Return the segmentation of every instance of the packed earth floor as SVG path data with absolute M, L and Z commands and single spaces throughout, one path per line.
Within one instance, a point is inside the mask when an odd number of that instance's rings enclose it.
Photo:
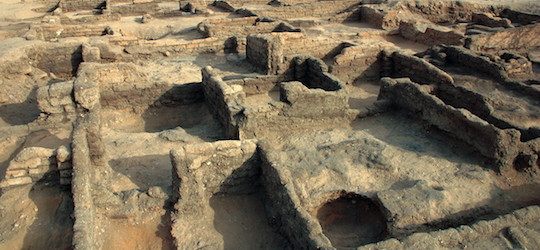
M 404 1 L 392 0 L 42 0 L 7 0 L 0 2 L 0 249 L 397 249 L 540 249 L 540 2 L 533 0 Z

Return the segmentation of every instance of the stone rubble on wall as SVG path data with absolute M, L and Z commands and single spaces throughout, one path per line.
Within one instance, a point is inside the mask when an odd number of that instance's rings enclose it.
M 73 99 L 73 81 L 65 81 L 67 82 L 54 83 L 50 85 L 42 87 L 37 90 L 37 100 L 39 109 L 47 115 L 46 122 L 53 123 L 60 123 L 73 122 L 76 118 L 76 108 Z
M 4 188 L 34 183 L 42 179 L 45 174 L 56 171 L 58 170 L 56 164 L 56 150 L 52 149 L 37 147 L 28 147 L 30 148 L 25 148 L 10 162 L 6 172 L 5 179 L 0 184 L 0 188 Z

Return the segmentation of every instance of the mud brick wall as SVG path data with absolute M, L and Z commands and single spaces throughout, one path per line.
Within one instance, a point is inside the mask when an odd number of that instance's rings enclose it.
M 62 43 L 43 50 L 37 50 L 28 53 L 28 58 L 33 61 L 38 68 L 48 73 L 53 73 L 57 77 L 61 79 L 71 79 L 76 73 L 79 65 L 82 61 L 82 49 L 81 47 L 82 43 L 78 42 L 71 42 L 69 43 Z
M 252 16 L 250 17 L 232 18 L 212 19 L 208 19 L 204 20 L 200 23 L 197 26 L 198 31 L 201 33 L 205 34 L 210 37 L 207 30 L 206 31 L 206 26 L 215 27 L 221 27 L 226 29 L 230 27 L 231 26 L 237 26 L 241 27 L 243 26 L 254 25 L 257 21 L 260 18 L 256 16 Z
M 75 249 L 79 250 L 88 249 L 95 249 L 95 233 L 94 231 L 96 222 L 94 217 L 95 211 L 95 206 L 92 197 L 92 180 L 94 175 L 92 170 L 93 166 L 90 154 L 89 142 L 88 142 L 86 129 L 88 125 L 85 118 L 81 118 L 75 127 L 73 132 L 72 145 L 72 161 L 73 167 L 72 188 L 74 207 L 74 221 L 73 229 L 74 233 L 72 243 Z
M 74 99 L 77 106 L 77 111 L 81 114 L 75 123 L 72 138 L 71 150 L 72 152 L 72 189 L 74 205 L 74 213 L 75 221 L 73 227 L 74 234 L 73 239 L 73 243 L 74 249 L 96 249 L 96 237 L 99 232 L 95 232 L 95 206 L 92 194 L 95 184 L 96 171 L 103 168 L 107 164 L 105 147 L 103 143 L 100 131 L 101 123 L 101 111 L 99 86 L 95 81 L 95 73 L 91 67 L 86 67 L 82 65 L 81 69 L 78 73 L 74 83 Z
M 280 19 L 295 18 L 305 17 L 322 18 L 326 17 L 329 18 L 340 12 L 345 9 L 357 4 L 359 1 L 349 0 L 345 0 L 343 1 L 324 1 L 308 3 L 301 3 L 290 6 L 286 6 L 263 10 L 251 10 L 255 13 L 261 16 Z
M 383 50 L 391 51 L 397 49 L 388 44 L 353 44 L 355 45 L 343 49 L 340 54 L 335 57 L 331 66 L 330 67 L 329 72 L 338 77 L 343 82 L 350 84 L 358 80 L 378 80 L 381 76 L 381 71 L 383 63 L 381 54 Z
M 234 139 L 239 138 L 237 124 L 235 116 L 241 112 L 242 112 L 242 106 L 244 103 L 246 95 L 243 91 L 241 86 L 235 85 L 229 86 L 219 76 L 209 65 L 202 70 L 202 82 L 205 100 L 208 107 L 213 116 L 220 121 L 220 122 L 224 127 L 227 138 Z
M 62 38 L 75 37 L 79 37 L 102 36 L 103 35 L 108 26 L 100 24 L 92 25 L 69 25 L 47 24 L 40 24 L 36 25 L 32 25 L 29 32 L 26 34 L 31 34 L 38 39 L 49 41 L 53 41 Z
M 10 162 L 6 171 L 5 178 L 0 184 L 0 188 L 4 188 L 8 187 L 34 183 L 40 180 L 47 173 L 57 171 L 56 162 L 56 150 L 54 149 L 35 147 L 31 147 L 29 148 L 25 148 Z
M 275 32 L 298 32 L 302 31 L 293 27 L 285 23 L 276 21 L 261 21 L 260 18 L 254 17 L 244 17 L 246 18 L 224 19 L 210 19 L 207 24 L 205 24 L 198 30 L 202 30 L 206 37 L 221 37 L 242 36 L 246 36 L 252 34 L 261 34 Z M 198 25 L 200 27 L 202 23 Z M 215 22 L 219 20 L 220 22 Z
M 216 194 L 240 195 L 253 193 L 261 189 L 260 180 L 261 169 L 260 159 L 257 150 L 256 141 L 248 140 L 246 141 L 220 141 L 212 143 L 193 144 L 171 150 L 170 154 L 173 167 L 173 199 L 178 199 L 174 208 L 182 212 L 172 214 L 173 223 L 171 233 L 178 249 L 196 249 L 202 245 L 210 245 L 222 249 L 222 242 L 200 242 L 200 236 L 207 235 L 214 222 L 206 212 L 211 211 L 210 198 Z M 197 225 L 193 225 L 192 221 L 198 221 Z M 204 225 L 209 225 L 206 229 Z
M 522 25 L 533 24 L 539 22 L 540 22 L 540 15 L 533 14 L 521 12 L 509 9 L 506 9 L 502 11 L 501 16 L 510 19 L 512 22 L 517 23 L 524 24 Z
M 122 16 L 132 16 L 143 15 L 149 13 L 154 13 L 159 11 L 160 10 L 157 2 L 147 2 L 145 3 L 136 3 L 116 6 L 112 6 L 109 8 L 112 14 L 119 14 Z
M 452 30 L 443 30 L 435 25 L 431 25 L 426 23 L 419 23 L 412 21 L 406 22 L 402 21 L 399 26 L 399 30 L 401 35 L 407 39 L 422 43 L 429 45 L 445 44 L 448 45 L 464 45 L 464 35 L 456 32 Z
M 392 75 L 396 77 L 407 77 L 411 78 L 415 82 L 426 84 L 453 84 L 454 82 L 453 78 L 448 74 L 426 61 L 417 57 L 404 54 L 398 51 L 392 54 L 393 67 L 393 71 Z
M 56 123 L 62 123 L 71 122 L 76 119 L 76 108 L 73 99 L 73 81 L 69 81 L 65 82 L 55 83 L 39 88 L 37 91 L 37 100 L 39 109 L 49 117 L 46 118 L 47 122 Z
M 281 97 L 282 101 L 291 105 L 283 109 L 283 115 L 290 117 L 310 118 L 313 119 L 324 117 L 345 117 L 348 109 L 348 96 L 343 89 L 343 91 L 325 91 L 321 89 L 310 89 L 302 83 L 297 81 L 281 83 Z
M 333 75 L 328 73 L 328 66 L 320 59 L 311 57 L 302 62 L 302 59 L 295 60 L 295 73 L 298 74 L 300 70 L 306 69 L 305 77 L 302 77 L 303 82 L 308 88 L 313 89 L 318 88 L 322 89 L 326 91 L 337 91 L 346 89 L 345 85 L 338 79 Z
M 513 28 L 514 27 L 509 19 L 506 18 L 494 17 L 485 13 L 473 13 L 472 16 L 472 22 L 480 24 L 486 26 L 490 27 L 494 27 Z
M 108 15 L 98 15 L 86 16 L 72 19 L 66 16 L 62 16 L 60 17 L 60 21 L 62 25 L 76 25 L 87 24 L 105 22 L 120 21 L 122 15 L 118 14 L 110 14 Z
M 387 13 L 381 10 L 377 9 L 377 5 L 363 5 L 359 7 L 360 16 L 360 20 L 364 22 L 367 22 L 377 27 L 384 28 L 382 29 L 392 28 L 396 28 L 398 27 L 398 23 L 391 23 L 389 24 L 386 17 L 385 16 Z
M 345 47 L 342 41 L 331 39 L 317 40 L 307 37 L 301 33 L 287 33 L 283 35 L 284 41 L 283 51 L 283 55 L 295 55 L 306 54 L 318 58 L 331 58 L 338 54 Z
M 532 65 L 528 60 L 521 56 L 509 53 L 505 53 L 500 56 L 498 62 L 492 61 L 488 55 L 477 54 L 476 52 L 459 47 L 453 46 L 446 46 L 445 49 L 447 56 L 447 61 L 453 64 L 465 66 L 488 74 L 495 78 L 504 80 L 517 73 L 532 73 Z M 510 58 L 515 60 L 506 60 L 502 57 Z
M 247 96 L 267 93 L 278 88 L 279 88 L 279 83 L 288 79 L 281 76 L 276 76 L 258 76 L 254 78 L 249 77 L 241 79 L 227 80 L 225 81 L 229 86 L 236 85 L 242 86 L 243 90 Z
M 431 125 L 451 134 L 476 148 L 482 155 L 494 161 L 495 165 L 500 168 L 512 166 L 521 145 L 520 140 L 520 132 L 514 129 L 499 129 L 464 109 L 457 109 L 445 104 L 442 100 L 431 94 L 427 90 L 405 78 L 399 79 L 383 78 L 381 81 L 381 91 L 379 95 L 379 99 L 387 99 L 391 101 L 396 105 L 407 110 L 412 113 L 419 115 L 419 118 Z
M 261 70 L 266 74 L 271 75 L 277 74 L 278 66 L 280 64 L 283 62 L 283 49 L 284 41 L 282 36 L 277 34 L 272 34 L 268 35 L 251 35 L 247 37 L 246 52 L 246 56 L 248 61 L 255 66 Z
M 271 146 L 262 140 L 259 144 L 259 150 L 262 163 L 262 181 L 270 203 L 271 211 L 271 217 L 275 219 L 295 248 L 302 249 L 330 249 L 332 245 L 328 238 L 323 234 L 321 226 L 306 210 L 301 207 L 301 202 L 294 188 L 292 177 L 289 172 L 282 166 L 273 162 L 278 162 L 278 154 L 272 150 Z
M 401 249 L 428 248 L 436 248 L 440 246 L 442 248 L 449 248 L 460 247 L 474 242 L 478 239 L 484 237 L 492 237 L 498 234 L 505 229 L 511 232 L 515 230 L 520 230 L 519 227 L 532 223 L 540 219 L 540 206 L 530 206 L 515 211 L 509 214 L 499 216 L 495 219 L 487 221 L 483 220 L 475 223 L 469 226 L 465 225 L 455 228 L 450 228 L 443 230 L 439 230 L 428 233 L 416 233 L 401 240 L 391 239 L 359 247 L 358 250 L 381 249 Z M 525 241 L 518 244 L 531 244 Z M 417 244 L 425 244 L 421 246 Z
M 81 69 L 88 73 L 94 80 L 98 84 L 100 93 L 100 103 L 103 108 L 114 109 L 120 109 L 132 108 L 134 112 L 141 112 L 152 106 L 162 106 L 181 105 L 195 103 L 203 101 L 203 93 L 201 84 L 172 85 L 159 83 L 151 83 L 143 73 L 139 72 L 135 64 L 127 63 L 101 64 L 88 63 L 84 63 Z
M 540 27 L 540 23 L 537 23 L 516 28 L 508 29 L 492 34 L 486 35 L 475 35 L 471 36 L 466 40 L 465 47 L 466 47 L 472 50 L 490 52 L 497 52 L 501 50 L 517 50 L 526 49 L 531 50 L 540 48 Z
M 111 45 L 118 45 L 124 47 L 128 52 L 131 46 L 135 49 L 129 52 L 129 53 L 136 57 L 143 59 L 152 58 L 158 56 L 163 56 L 163 53 L 168 52 L 172 54 L 196 54 L 210 52 L 223 52 L 225 49 L 225 43 L 226 39 L 211 38 L 192 40 L 194 41 L 169 41 L 167 42 L 141 39 L 136 37 L 111 37 L 109 41 Z
M 95 9 L 99 6 L 104 4 L 105 0 L 83 0 L 85 1 L 79 0 L 63 0 L 59 2 L 61 2 L 61 6 L 63 10 L 64 11 L 68 12 L 72 12 L 82 10 L 90 10 Z

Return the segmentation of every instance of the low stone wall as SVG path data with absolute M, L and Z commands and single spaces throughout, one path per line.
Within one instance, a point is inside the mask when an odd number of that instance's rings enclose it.
M 383 78 L 381 81 L 381 91 L 379 95 L 379 99 L 386 99 L 391 101 L 396 105 L 409 111 L 414 114 L 418 114 L 420 119 L 441 130 L 447 132 L 469 144 L 476 148 L 480 153 L 494 162 L 500 172 L 513 165 L 514 161 L 523 145 L 520 141 L 520 132 L 514 129 L 499 129 L 478 117 L 465 109 L 457 109 L 445 104 L 444 102 L 429 92 L 432 88 L 424 88 L 408 79 L 397 79 Z
M 134 57 L 143 59 L 158 56 L 163 56 L 168 53 L 171 55 L 178 54 L 196 54 L 209 52 L 213 53 L 226 51 L 226 38 L 208 38 L 189 41 L 181 40 L 170 40 L 166 41 L 158 40 L 147 40 L 129 36 L 119 36 L 117 37 L 111 37 L 109 41 L 112 46 L 116 45 L 124 47 L 126 51 Z
M 503 50 L 524 50 L 522 49 L 532 50 L 540 48 L 540 30 L 540 23 L 517 27 L 516 28 L 506 29 L 502 31 L 492 34 L 473 35 L 466 39 L 465 47 L 472 50 L 490 52 L 497 52 Z
M 310 89 L 300 82 L 296 81 L 286 82 L 281 83 L 281 101 L 291 105 L 283 109 L 283 115 L 289 117 L 295 117 L 312 119 L 316 119 L 320 117 L 346 117 L 348 109 L 348 97 L 345 91 L 326 91 L 322 89 Z
M 27 39 L 38 39 L 48 41 L 55 41 L 60 38 L 79 37 L 88 37 L 101 36 L 105 34 L 108 26 L 103 24 L 75 25 L 66 25 L 46 23 L 44 24 L 32 25 L 29 30 L 26 34 Z
M 283 230 L 295 248 L 302 249 L 318 249 L 333 248 L 330 240 L 324 235 L 319 222 L 315 219 L 301 206 L 301 202 L 294 187 L 292 178 L 288 169 L 284 166 L 274 163 L 279 162 L 278 153 L 272 150 L 271 146 L 264 142 L 259 142 L 260 155 L 262 162 L 262 181 L 268 196 L 273 217 Z
M 495 17 L 492 15 L 484 13 L 473 13 L 472 18 L 472 22 L 480 24 L 486 26 L 490 27 L 494 27 L 513 28 L 514 27 L 509 19 L 505 18 Z
M 34 183 L 40 180 L 47 173 L 58 171 L 56 164 L 56 150 L 47 148 L 35 147 L 31 147 L 29 148 L 25 148 L 10 162 L 6 171 L 5 178 L 0 184 L 0 188 L 5 188 L 22 185 Z
M 452 248 L 465 246 L 482 238 L 493 237 L 499 234 L 504 230 L 511 235 L 509 238 L 516 241 L 516 243 L 523 247 L 535 247 L 535 243 L 528 241 L 526 237 L 521 237 L 527 229 L 521 228 L 540 219 L 540 206 L 530 206 L 515 211 L 509 214 L 500 216 L 495 219 L 487 221 L 479 221 L 470 226 L 465 225 L 455 228 L 451 228 L 443 230 L 433 231 L 429 233 L 417 233 L 400 240 L 394 238 L 372 244 L 359 247 L 358 250 L 385 249 L 423 249 Z
M 74 25 L 89 24 L 94 23 L 109 22 L 120 21 L 122 15 L 118 14 L 104 14 L 102 15 L 97 15 L 85 16 L 78 18 L 74 18 L 72 19 L 66 16 L 61 16 L 60 19 L 60 23 L 63 25 Z
M 238 130 L 237 115 L 242 111 L 240 106 L 244 104 L 246 95 L 241 86 L 235 85 L 230 86 L 221 79 L 212 67 L 206 66 L 202 71 L 203 80 L 202 83 L 204 91 L 205 101 L 211 113 L 224 127 L 227 138 L 234 139 L 239 139 Z
M 536 23 L 540 21 L 540 15 L 533 14 L 521 12 L 509 9 L 506 9 L 502 11 L 501 16 L 509 19 L 513 22 L 515 23 L 519 23 L 525 25 L 532 24 Z
M 393 68 L 392 76 L 399 77 L 407 77 L 411 78 L 415 82 L 426 84 L 453 84 L 454 82 L 453 78 L 448 74 L 435 66 L 424 60 L 414 56 L 404 54 L 404 53 L 397 51 L 392 54 Z
M 203 246 L 212 245 L 212 247 L 223 248 L 223 240 L 204 238 L 214 227 L 214 221 L 207 214 L 210 209 L 210 199 L 213 195 L 220 194 L 236 195 L 249 194 L 260 190 L 260 177 L 261 173 L 260 160 L 257 150 L 256 141 L 248 140 L 246 141 L 220 141 L 212 143 L 193 144 L 171 150 L 170 154 L 173 167 L 173 199 L 178 199 L 174 208 L 180 212 L 172 214 L 172 228 L 171 233 L 178 249 L 194 249 Z
M 284 127 L 292 127 L 308 129 L 314 126 L 313 121 L 317 120 L 319 126 L 334 126 L 351 120 L 356 116 L 355 112 L 349 109 L 347 92 L 344 83 L 340 82 L 336 77 L 328 73 L 326 65 L 321 60 L 305 56 L 293 59 L 292 69 L 288 70 L 297 73 L 278 76 L 276 82 L 296 80 L 302 80 L 302 82 L 292 82 L 280 84 L 281 101 L 273 101 L 267 105 L 257 106 L 244 105 L 246 94 L 243 89 L 242 85 L 237 85 L 233 83 L 242 83 L 241 79 L 231 80 L 231 85 L 226 82 L 210 67 L 203 69 L 203 85 L 206 103 L 213 114 L 224 126 L 228 138 L 240 139 L 259 138 L 267 136 L 274 131 Z M 274 79 L 270 78 L 265 88 L 273 89 Z
M 157 2 L 143 2 L 141 3 L 134 3 L 116 6 L 112 6 L 108 8 L 112 14 L 119 14 L 122 16 L 137 16 L 152 13 L 158 12 L 160 9 Z
M 72 189 L 74 205 L 74 217 L 75 221 L 73 227 L 74 234 L 73 239 L 73 249 L 97 249 L 96 236 L 99 232 L 95 232 L 96 226 L 96 210 L 93 198 L 94 183 L 96 175 L 95 170 L 106 166 L 106 154 L 100 131 L 101 124 L 100 111 L 101 111 L 99 87 L 92 75 L 87 71 L 81 70 L 78 74 L 74 82 L 74 99 L 80 116 L 77 120 L 74 126 L 71 148 L 72 152 L 72 166 L 73 170 L 72 185 Z
M 317 40 L 307 37 L 301 33 L 287 33 L 283 35 L 284 42 L 283 49 L 283 55 L 297 55 L 304 54 L 312 56 L 316 58 L 326 59 L 326 58 L 330 59 L 339 54 L 342 49 L 346 46 L 342 41 L 328 38 L 323 40 Z
M 266 74 L 273 75 L 277 74 L 278 66 L 279 64 L 283 63 L 283 57 L 284 41 L 283 37 L 278 34 L 271 34 L 267 35 L 251 35 L 247 37 L 246 52 L 246 59 L 252 64 L 256 67 L 261 70 Z
M 271 9 L 259 10 L 251 10 L 255 13 L 261 16 L 280 19 L 295 18 L 305 17 L 318 18 L 329 18 L 340 12 L 345 9 L 357 4 L 359 2 L 355 0 L 345 0 L 343 1 L 323 1 L 308 3 L 300 3 L 290 6 L 276 7 Z
M 445 46 L 445 52 L 447 55 L 447 61 L 453 64 L 465 66 L 485 73 L 497 79 L 506 80 L 509 76 L 513 76 L 516 74 L 525 73 L 529 74 L 532 73 L 532 64 L 525 58 L 521 56 L 507 52 L 502 52 L 498 55 L 481 54 L 460 47 L 452 46 Z
M 39 109 L 47 115 L 46 121 L 53 123 L 62 123 L 73 122 L 76 118 L 76 108 L 73 99 L 73 81 L 68 81 L 66 82 L 55 83 L 39 88 L 37 91 L 37 100 Z
M 372 43 L 368 44 L 352 44 L 352 46 L 344 48 L 334 59 L 329 69 L 329 72 L 336 76 L 344 83 L 351 84 L 359 80 L 377 80 L 381 78 L 381 72 L 383 67 L 382 54 L 382 50 L 391 51 L 398 49 L 391 44 L 385 43 L 375 44 Z
M 100 95 L 100 103 L 103 108 L 120 110 L 130 108 L 135 112 L 141 112 L 145 110 L 149 107 L 155 106 L 159 107 L 164 106 L 182 105 L 195 103 L 203 101 L 203 93 L 201 84 L 194 84 L 174 85 L 162 83 L 154 83 L 149 81 L 145 74 L 140 72 L 134 64 L 130 63 L 116 63 L 108 64 L 82 63 L 80 71 L 95 81 L 99 87 Z
M 59 79 L 71 79 L 76 73 L 79 65 L 82 61 L 82 43 L 78 42 L 66 42 L 64 43 L 53 44 L 53 46 L 48 46 L 44 49 L 32 50 L 28 52 L 28 57 L 34 64 L 38 68 L 49 74 L 51 73 Z
M 294 59 L 294 66 L 293 64 L 296 79 L 302 81 L 305 86 L 311 89 L 322 89 L 326 91 L 342 91 L 346 89 L 345 84 L 343 83 L 333 75 L 328 73 L 328 66 L 320 59 L 315 58 L 311 57 L 299 56 Z
M 64 12 L 71 12 L 83 10 L 91 10 L 95 9 L 99 6 L 103 5 L 104 7 L 105 0 L 90 0 L 86 1 L 76 0 L 64 0 L 60 1 L 60 6 Z
M 456 32 L 450 29 L 430 24 L 411 21 L 406 22 L 402 20 L 399 25 L 399 30 L 401 35 L 406 38 L 410 40 L 430 45 L 444 44 L 449 45 L 464 45 L 464 35 Z
M 269 92 L 273 90 L 277 90 L 279 88 L 279 84 L 284 81 L 288 80 L 285 76 L 271 75 L 269 76 L 258 76 L 253 78 L 248 76 L 242 79 L 237 79 L 229 80 L 223 79 L 229 86 L 236 85 L 242 86 L 243 90 L 247 96 L 259 94 L 264 94 Z

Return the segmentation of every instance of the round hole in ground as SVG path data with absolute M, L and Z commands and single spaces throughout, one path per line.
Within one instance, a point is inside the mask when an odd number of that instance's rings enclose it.
M 339 198 L 329 201 L 321 206 L 317 211 L 316 216 L 322 228 L 323 232 L 331 242 L 334 247 L 355 247 L 380 241 L 384 239 L 387 235 L 386 219 L 378 205 L 369 198 L 353 193 L 346 193 Z

